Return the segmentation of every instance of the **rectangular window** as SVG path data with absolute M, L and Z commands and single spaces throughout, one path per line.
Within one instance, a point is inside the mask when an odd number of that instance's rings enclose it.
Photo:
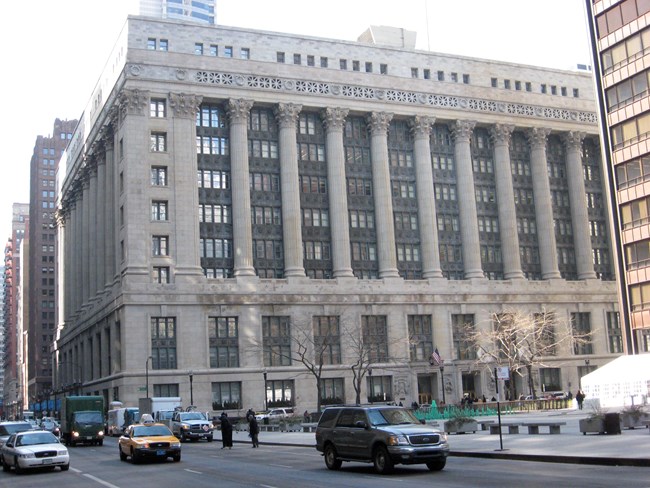
M 511 89 L 511 84 L 510 80 L 506 79 L 504 81 L 504 88 L 507 89 Z
M 388 73 L 388 68 L 387 64 L 382 64 L 384 63 L 380 64 L 380 74 L 387 75 Z
M 233 57 L 233 47 L 231 46 L 225 46 L 224 49 L 224 57 L 231 58 Z
M 284 366 L 291 365 L 291 340 L 290 317 L 286 316 L 263 316 L 262 321 L 264 366 Z
M 384 402 L 389 402 L 393 401 L 392 384 L 392 376 L 367 376 L 368 401 L 369 403 Z
M 340 59 L 339 65 L 340 63 L 340 69 L 343 70 L 347 70 L 347 60 L 345 59 Z
M 169 236 L 152 236 L 152 256 L 169 256 Z
M 166 140 L 167 142 L 166 133 L 152 132 L 150 138 L 150 147 L 151 151 L 156 152 L 165 152 L 167 149 Z
M 326 57 L 320 57 L 320 66 L 323 68 L 327 68 L 328 66 L 328 58 Z
M 472 338 L 476 328 L 473 314 L 452 314 L 452 329 L 454 349 L 456 355 L 456 359 L 461 360 L 473 360 L 477 358 L 477 348 Z
M 586 312 L 582 312 L 580 313 L 571 313 L 571 328 L 574 341 L 574 355 L 582 355 L 593 354 L 590 319 L 590 313 Z
M 169 43 L 167 39 L 161 39 L 159 42 L 159 50 L 164 51 L 168 51 Z
M 170 283 L 170 268 L 165 266 L 153 266 L 153 283 L 166 284 Z
M 437 71 L 437 77 L 438 81 L 444 81 L 444 71 Z
M 454 82 L 458 82 L 458 74 L 454 72 L 452 72 L 451 75 L 451 81 Z
M 167 168 L 162 166 L 153 166 L 151 169 L 151 182 L 152 186 L 167 186 Z
M 360 62 L 357 60 L 353 60 L 353 71 L 360 71 Z
M 498 82 L 497 78 L 491 78 L 491 86 L 496 88 L 498 86 Z
M 307 66 L 315 66 L 315 57 L 312 55 L 308 55 L 307 58 Z
M 373 67 L 372 62 L 366 62 L 365 65 L 365 71 L 369 73 L 372 73 L 373 71 Z
M 623 353 L 623 344 L 622 333 L 620 325 L 620 316 L 619 312 L 607 312 L 607 329 L 609 352 L 612 353 Z
M 179 397 L 179 384 L 153 384 L 153 397 Z
M 539 368 L 540 384 L 543 392 L 563 391 L 561 379 L 561 372 L 560 368 Z
M 431 74 L 430 69 L 424 69 L 423 72 L 423 78 L 428 80 L 429 79 L 431 78 Z
M 408 323 L 409 342 L 410 350 L 410 361 L 424 361 L 429 359 L 433 352 L 432 319 L 430 315 L 409 315 L 407 319 Z
M 194 54 L 197 55 L 203 55 L 203 44 L 201 43 L 195 43 L 194 50 Z
M 369 362 L 383 362 L 388 360 L 388 341 L 387 318 L 383 315 L 365 315 L 361 317 L 362 334 L 364 346 Z
M 148 38 L 147 43 L 147 49 L 150 50 L 156 50 L 156 48 L 157 42 L 155 38 Z
M 532 90 L 532 86 L 531 82 L 526 82 L 525 84 L 525 88 L 527 92 L 531 92 Z
M 218 383 L 212 383 L 212 410 L 238 410 L 243 408 L 241 396 L 241 382 L 220 382 Z
M 470 82 L 470 75 L 468 74 L 463 74 L 463 83 L 465 84 L 469 84 Z
M 268 380 L 265 385 L 266 397 L 266 404 L 267 408 L 289 407 L 293 406 L 294 390 L 294 380 Z
M 283 52 L 277 52 L 276 55 L 276 59 L 277 63 L 285 63 L 285 53 Z
M 240 59 L 242 59 L 246 60 L 250 59 L 250 49 L 248 48 L 241 48 L 240 51 Z
M 150 99 L 150 116 L 154 118 L 162 118 L 166 117 L 166 99 Z
M 176 317 L 151 317 L 151 343 L 152 369 L 176 369 L 177 365 L 176 346 Z
M 297 53 L 294 53 L 293 58 L 293 64 L 298 65 L 302 64 L 301 63 L 301 55 Z
M 167 221 L 167 205 L 168 205 L 166 201 L 153 201 L 151 206 L 152 212 L 152 220 L 159 221 Z
M 210 49 L 209 53 L 211 57 L 212 56 L 216 57 L 218 54 L 218 45 L 216 45 L 212 44 L 211 46 L 210 44 Z
M 333 405 L 342 404 L 345 402 L 344 383 L 344 378 L 325 378 L 321 380 L 321 405 Z
M 339 316 L 313 316 L 313 323 L 314 349 L 315 356 L 320 364 L 326 365 L 341 364 L 341 350 L 340 337 Z
M 211 368 L 230 368 L 239 367 L 238 327 L 238 317 L 210 317 L 208 331 L 209 335 L 210 365 Z
M 541 84 L 540 89 L 541 93 L 545 94 L 546 92 L 547 94 L 547 88 L 546 84 Z
M 411 77 L 414 78 L 419 78 L 419 72 L 418 68 L 413 68 L 412 66 L 411 71 Z

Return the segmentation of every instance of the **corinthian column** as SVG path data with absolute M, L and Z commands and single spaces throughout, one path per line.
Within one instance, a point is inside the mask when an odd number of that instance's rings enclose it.
M 382 112 L 374 112 L 367 117 L 371 130 L 371 159 L 373 174 L 373 184 L 379 264 L 379 278 L 399 277 L 397 266 L 396 255 L 391 186 L 387 140 L 387 132 L 393 114 Z
M 566 158 L 567 180 L 569 188 L 569 199 L 571 207 L 571 214 L 578 279 L 596 279 L 593 263 L 591 238 L 590 236 L 588 211 L 586 203 L 586 194 L 584 182 L 584 176 L 581 155 L 582 142 L 586 134 L 578 132 L 569 132 L 564 135 L 564 141 L 566 148 Z
M 343 139 L 343 125 L 348 113 L 348 109 L 334 108 L 328 108 L 323 111 L 322 116 L 326 132 L 326 146 L 328 177 L 328 192 L 330 212 L 332 253 L 333 261 L 333 276 L 337 278 L 354 276 L 351 264 L 347 193 L 345 170 L 345 161 Z
M 439 249 L 438 231 L 436 223 L 436 210 L 435 197 L 433 189 L 433 177 L 431 161 L 430 138 L 431 129 L 436 118 L 417 115 L 411 122 L 411 126 L 414 139 L 414 153 L 416 176 L 417 194 L 420 234 L 420 240 L 422 252 L 423 278 L 442 278 Z
M 236 100 L 230 99 L 228 106 L 228 113 L 230 121 L 231 178 L 232 182 L 233 220 L 234 250 L 234 276 L 254 276 L 252 245 L 251 208 L 249 182 L 248 143 L 247 134 L 249 113 L 254 101 L 241 99 Z
M 455 145 L 454 150 L 458 186 L 460 222 L 461 232 L 463 261 L 465 273 L 465 278 L 484 278 L 481 262 L 476 202 L 470 143 L 471 134 L 476 122 L 458 120 L 451 128 Z
M 546 152 L 546 142 L 551 129 L 541 128 L 534 128 L 529 130 L 527 134 L 530 150 L 535 213 L 536 217 L 538 244 L 540 256 L 542 279 L 557 279 L 562 278 L 558 267 L 557 250 L 549 179 Z
M 491 128 L 491 136 L 494 146 L 495 170 L 495 180 L 496 184 L 500 235 L 505 279 L 523 279 L 524 275 L 521 268 L 515 204 L 510 159 L 509 146 L 512 132 L 514 127 L 510 125 L 497 124 Z
M 303 261 L 301 216 L 299 180 L 296 132 L 296 121 L 302 106 L 291 103 L 280 103 L 276 109 L 275 113 L 279 126 L 279 151 L 281 171 L 281 192 L 283 239 L 285 266 L 284 273 L 285 277 L 297 276 L 304 277 L 305 273 Z

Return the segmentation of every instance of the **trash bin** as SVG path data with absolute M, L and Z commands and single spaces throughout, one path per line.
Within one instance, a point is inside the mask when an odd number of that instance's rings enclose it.
M 620 417 L 619 413 L 605 413 L 604 425 L 606 434 L 610 435 L 621 434 Z
M 264 418 L 263 419 L 263 424 L 265 425 L 269 425 L 269 419 L 270 418 L 266 417 Z

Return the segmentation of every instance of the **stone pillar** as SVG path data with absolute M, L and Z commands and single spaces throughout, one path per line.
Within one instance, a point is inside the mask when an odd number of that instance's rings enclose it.
M 106 180 L 105 205 L 106 218 L 105 251 L 105 280 L 104 284 L 106 289 L 110 288 L 112 284 L 118 277 L 118 255 L 117 251 L 119 243 L 118 201 L 118 191 L 116 183 L 118 171 L 114 148 L 114 139 L 115 135 L 113 129 L 117 125 L 113 122 L 105 140 Z M 114 117 L 117 112 L 113 112 Z
M 92 165 L 90 169 L 89 184 L 89 199 L 88 203 L 89 213 L 89 224 L 86 230 L 88 238 L 88 246 L 90 250 L 88 266 L 89 283 L 88 292 L 88 297 L 91 301 L 95 298 L 97 291 L 96 280 L 98 264 L 97 260 L 98 248 L 97 234 L 98 228 L 98 211 L 97 198 L 98 188 L 96 160 L 97 155 L 91 155 L 91 161 Z
M 76 190 L 76 203 L 74 213 L 74 232 L 75 230 L 73 258 L 74 262 L 74 281 L 73 285 L 74 289 L 74 308 L 75 314 L 79 312 L 83 303 L 82 296 L 83 291 L 82 276 L 83 263 L 82 252 L 82 242 L 83 214 L 82 185 L 80 181 Z
M 106 237 L 107 233 L 106 224 L 106 219 L 108 211 L 106 207 L 106 193 L 107 189 L 106 174 L 106 153 L 103 144 L 97 161 L 97 178 L 98 184 L 96 197 L 97 215 L 96 213 L 97 227 L 96 238 L 97 242 L 95 260 L 96 264 L 95 271 L 95 291 L 100 294 L 104 291 L 106 275 L 106 250 L 107 246 Z
M 284 276 L 289 277 L 295 276 L 304 277 L 305 273 L 303 260 L 302 227 L 297 147 L 296 130 L 296 122 L 302 106 L 291 103 L 281 103 L 274 109 L 279 128 L 279 153 L 281 169 L 281 191 L 284 258 L 285 263 Z
M 90 277 L 90 231 L 89 233 L 91 219 L 90 212 L 90 179 L 87 169 L 82 176 L 82 185 L 81 208 L 82 220 L 80 232 L 80 242 L 82 263 L 81 270 L 81 306 L 84 307 L 87 303 L 89 297 Z
M 477 278 L 484 278 L 481 261 L 476 202 L 470 143 L 471 134 L 476 122 L 458 120 L 451 128 L 455 145 L 454 150 L 458 185 L 457 192 L 459 206 L 463 261 L 466 279 Z
M 510 125 L 498 124 L 491 128 L 491 136 L 494 146 L 495 172 L 495 179 L 497 195 L 499 226 L 503 261 L 504 279 L 523 279 L 524 275 L 521 266 L 516 214 L 510 157 L 509 148 L 511 136 L 514 127 Z
M 596 275 L 594 270 L 588 211 L 586 203 L 586 195 L 581 154 L 582 144 L 585 134 L 571 131 L 563 135 L 566 149 L 566 160 L 567 180 L 569 188 L 569 199 L 571 207 L 571 214 L 578 279 L 596 279 Z
M 528 131 L 527 135 L 530 148 L 530 154 L 536 222 L 542 279 L 560 279 L 561 275 L 559 271 L 552 204 L 546 153 L 546 142 L 551 129 L 541 128 L 533 128 Z
M 419 227 L 422 253 L 423 278 L 443 278 L 440 262 L 438 231 L 436 219 L 436 204 L 434 190 L 430 143 L 430 136 L 431 128 L 435 122 L 435 118 L 417 115 L 411 122 L 411 126 L 414 139 L 414 153 L 416 176 Z
M 231 165 L 233 233 L 234 237 L 233 247 L 234 257 L 234 276 L 255 276 L 255 271 L 253 265 L 251 208 L 249 182 L 248 142 L 247 135 L 249 113 L 254 101 L 241 99 L 230 99 L 228 106 L 228 113 L 230 121 L 230 141 Z
M 328 177 L 328 191 L 330 214 L 330 221 L 333 267 L 333 274 L 334 278 L 354 277 L 351 262 L 349 224 L 346 177 L 345 170 L 345 155 L 343 141 L 343 127 L 349 110 L 340 108 L 328 108 L 323 111 L 322 116 L 326 132 L 326 146 Z
M 177 283 L 187 282 L 195 283 L 203 279 L 203 272 L 200 263 L 200 231 L 198 218 L 188 218 L 188 216 L 195 217 L 199 204 L 196 186 L 197 165 L 196 146 L 196 114 L 202 100 L 199 96 L 169 93 L 170 111 L 173 117 L 173 130 L 171 134 L 171 142 L 173 149 L 173 163 L 170 168 L 174 175 L 175 198 L 174 205 L 170 207 L 171 216 L 175 233 L 183 238 L 174 240 L 175 244 L 173 257 L 174 267 L 172 280 Z M 149 254 L 151 247 L 151 236 L 149 236 Z
M 397 278 L 399 275 L 397 267 L 391 185 L 387 141 L 387 132 L 393 114 L 382 112 L 374 112 L 368 116 L 367 121 L 371 128 L 371 154 L 373 177 L 373 188 L 377 242 L 378 246 L 379 278 Z

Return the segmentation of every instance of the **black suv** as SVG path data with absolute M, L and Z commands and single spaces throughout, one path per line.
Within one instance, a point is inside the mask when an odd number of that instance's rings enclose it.
M 444 469 L 449 451 L 446 435 L 430 426 L 424 425 L 408 410 L 402 407 L 369 405 L 371 406 L 347 406 L 326 408 L 322 414 L 316 432 L 316 447 L 324 456 L 326 466 L 333 471 L 339 469 L 344 461 L 372 462 L 376 471 L 381 474 L 390 472 L 395 464 L 426 464 L 431 471 L 438 471 Z

